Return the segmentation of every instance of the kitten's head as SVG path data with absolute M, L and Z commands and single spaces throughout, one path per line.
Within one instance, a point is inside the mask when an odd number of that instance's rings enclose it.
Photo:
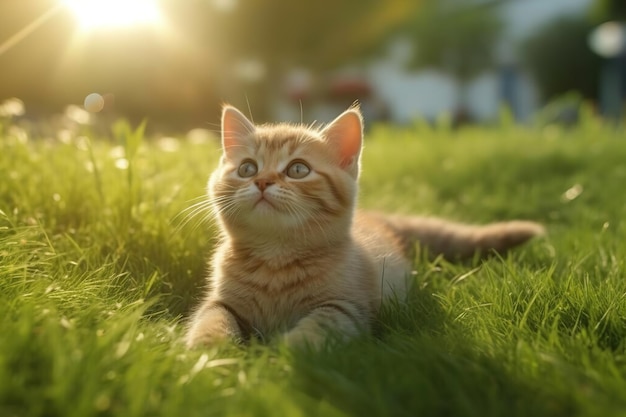
M 209 184 L 209 193 L 221 222 L 228 230 L 268 236 L 286 236 L 297 231 L 313 232 L 318 230 L 327 238 L 345 233 L 349 228 L 355 204 L 362 138 L 362 119 L 360 111 L 356 108 L 348 109 L 323 129 L 315 129 L 300 125 L 278 124 L 256 126 L 234 107 L 226 106 L 222 114 L 222 135 L 223 155 L 218 168 L 211 177 Z M 307 239 L 315 238 L 308 234 Z

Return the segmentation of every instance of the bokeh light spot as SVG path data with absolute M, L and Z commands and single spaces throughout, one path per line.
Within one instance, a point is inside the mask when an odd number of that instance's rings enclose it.
M 105 102 L 104 98 L 100 94 L 96 93 L 92 93 L 87 95 L 84 101 L 84 109 L 91 113 L 98 113 L 104 108 Z

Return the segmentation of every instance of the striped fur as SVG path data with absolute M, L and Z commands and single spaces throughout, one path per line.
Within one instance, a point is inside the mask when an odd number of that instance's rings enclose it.
M 369 329 L 382 300 L 391 294 L 402 296 L 406 291 L 413 251 L 417 243 L 431 254 L 453 259 L 467 258 L 479 253 L 502 252 L 544 232 L 537 223 L 518 221 L 498 223 L 482 226 L 459 224 L 436 218 L 402 217 L 355 211 L 360 154 L 362 142 L 362 119 L 358 108 L 349 109 L 323 129 L 283 124 L 255 126 L 235 108 L 225 107 L 222 118 L 222 139 L 224 152 L 220 165 L 209 180 L 209 197 L 222 233 L 221 240 L 213 256 L 208 290 L 205 299 L 190 319 L 186 340 L 189 347 L 212 344 L 222 339 L 248 340 L 252 337 L 264 340 L 280 334 L 294 346 L 306 343 L 318 346 L 324 343 L 330 333 L 346 338 Z M 296 179 L 289 167 L 299 162 L 296 172 L 311 170 Z

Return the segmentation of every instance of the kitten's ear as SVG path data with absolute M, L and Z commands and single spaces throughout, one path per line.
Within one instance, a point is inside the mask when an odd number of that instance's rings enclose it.
M 340 165 L 343 169 L 351 168 L 358 172 L 358 161 L 362 145 L 363 129 L 363 120 L 360 110 L 356 107 L 347 110 L 340 115 L 320 132 L 331 146 L 337 147 L 339 153 Z
M 243 140 L 256 130 L 253 123 L 244 115 L 240 111 L 234 107 L 228 105 L 223 107 L 221 125 L 222 144 L 224 153 L 227 155 L 241 145 Z

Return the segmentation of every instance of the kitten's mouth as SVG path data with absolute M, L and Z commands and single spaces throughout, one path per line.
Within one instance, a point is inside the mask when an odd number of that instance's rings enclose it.
M 267 199 L 263 196 L 261 196 L 254 204 L 254 208 L 261 206 L 268 206 L 274 209 L 276 209 L 276 207 Z

